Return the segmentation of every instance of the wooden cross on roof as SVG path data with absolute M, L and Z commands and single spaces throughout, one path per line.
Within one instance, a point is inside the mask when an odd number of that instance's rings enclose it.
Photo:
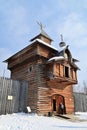
M 37 23 L 39 26 L 41 31 L 43 31 L 43 30 L 45 27 L 42 23 L 37 21 Z

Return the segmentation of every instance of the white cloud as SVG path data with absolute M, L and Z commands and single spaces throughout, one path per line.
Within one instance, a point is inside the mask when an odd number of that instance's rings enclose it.
M 78 77 L 79 85 L 80 83 L 82 87 L 83 86 L 82 84 L 84 80 L 87 81 L 87 70 L 86 72 L 87 68 L 87 59 L 86 61 L 87 53 L 87 24 L 85 20 L 81 17 L 83 16 L 75 12 L 70 13 L 62 18 L 61 22 L 57 20 L 55 22 L 54 20 L 51 28 L 51 32 L 54 32 L 54 37 L 57 36 L 55 44 L 56 47 L 58 47 L 58 42 L 60 42 L 60 37 L 59 35 L 58 37 L 58 32 L 60 36 L 60 34 L 63 34 L 64 38 L 64 42 L 65 40 L 66 44 L 69 44 L 70 46 L 69 48 L 72 54 L 73 58 L 75 58 L 79 60 L 80 62 L 77 64 L 80 69 L 81 69 L 78 73 Z
M 28 33 L 29 33 L 29 29 L 30 29 L 27 22 L 27 12 L 25 8 L 21 6 L 19 6 L 17 7 L 12 10 L 10 10 L 10 16 L 8 18 L 8 25 L 9 29 L 12 33 L 13 35 L 18 36 Z
M 1 14 L 3 16 L 0 23 L 1 25 L 1 32 L 0 32 L 2 35 L 2 42 L 4 42 L 4 46 L 7 42 L 8 44 L 8 45 L 11 49 L 15 51 L 16 49 L 16 52 L 18 48 L 22 48 L 24 45 L 25 44 L 26 46 L 26 41 L 27 43 L 29 39 L 28 38 L 29 34 L 31 30 L 31 26 L 29 26 L 29 20 L 28 16 L 29 14 L 24 6 L 20 5 L 11 5 L 11 3 L 9 3 L 9 6 L 5 6 L 6 8 L 5 10 L 4 8 Z
M 87 28 L 86 30 L 87 26 L 83 20 L 82 20 L 80 15 L 79 17 L 79 15 L 75 13 L 72 13 L 70 14 L 64 18 L 64 21 L 60 24 L 59 25 L 58 31 L 60 31 L 63 35 L 64 33 L 64 37 L 68 40 L 69 38 L 73 43 L 73 44 L 77 44 L 75 45 L 79 46 L 79 43 L 80 42 L 79 40 L 80 39 L 83 40 L 85 36 L 86 34 L 87 36 Z M 78 43 L 74 42 L 77 41 L 78 39 L 79 42 L 77 42 Z M 83 44 L 80 45 L 81 46 L 83 46 Z M 85 40 L 87 40 L 86 37 Z
M 60 34 L 62 33 L 64 37 L 65 42 L 70 45 L 70 47 L 73 57 L 74 57 L 80 60 L 80 63 L 77 65 L 80 65 L 81 71 L 80 73 L 79 71 L 79 79 L 83 80 L 85 79 L 86 81 L 86 69 L 87 63 L 86 59 L 87 53 L 86 55 L 87 41 L 87 30 L 86 15 L 85 17 L 87 7 L 86 5 L 87 1 L 85 0 L 81 1 L 77 0 L 78 3 L 76 3 L 76 0 L 71 1 L 69 0 L 51 0 L 50 2 L 48 1 L 35 1 L 37 2 L 33 1 L 31 2 L 26 0 L 23 2 L 23 0 L 21 3 L 17 1 L 12 2 L 14 1 L 9 0 L 9 2 L 5 0 L 4 0 L 3 4 L 4 5 L 0 4 L 1 8 L 0 9 L 3 19 L 3 21 L 2 22 L 6 25 L 4 26 L 3 27 L 3 37 L 4 45 L 7 46 L 9 43 L 9 48 L 10 48 L 13 54 L 21 48 L 23 48 L 28 40 L 29 37 L 32 38 L 31 36 L 37 31 L 36 28 L 37 27 L 38 29 L 38 27 L 35 22 L 37 21 L 41 22 L 46 25 L 47 28 L 49 33 L 48 32 L 49 36 L 51 34 L 53 40 L 55 40 L 55 43 L 52 45 L 55 46 L 58 48 L 58 45 L 60 41 Z M 7 49 L 3 48 L 1 48 L 0 51 L 0 76 L 3 72 L 4 64 L 1 62 L 2 61 L 9 57 L 10 53 Z M 27 5 L 26 7 L 26 3 L 25 1 L 29 4 L 29 6 Z

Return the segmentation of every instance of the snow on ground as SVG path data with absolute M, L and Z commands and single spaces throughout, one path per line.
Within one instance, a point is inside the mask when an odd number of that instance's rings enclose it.
M 52 117 L 39 116 L 35 114 L 30 114 L 20 113 L 16 113 L 18 114 L 13 114 L 1 115 L 0 118 L 0 130 L 87 130 L 87 113 L 76 113 L 76 116 L 82 119 L 85 119 L 85 121 L 72 122 L 68 120 Z
M 76 112 L 76 116 L 80 118 L 78 119 L 86 120 L 87 122 L 87 112 Z

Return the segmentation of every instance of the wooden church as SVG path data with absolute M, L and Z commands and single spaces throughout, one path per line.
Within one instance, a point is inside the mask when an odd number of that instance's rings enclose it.
M 24 80 L 28 81 L 28 93 L 27 106 L 30 106 L 32 112 L 34 112 L 38 114 L 47 114 L 50 112 L 54 114 L 61 114 L 59 110 L 59 104 L 62 103 L 64 104 L 65 108 L 65 113 L 70 114 L 70 113 L 74 113 L 74 106 L 73 89 L 73 85 L 76 84 L 77 84 L 77 70 L 79 69 L 75 63 L 75 62 L 79 61 L 72 57 L 72 55 L 69 49 L 62 40 L 60 44 L 61 48 L 61 51 L 59 51 L 51 45 L 52 40 L 48 35 L 42 28 L 40 34 L 36 36 L 30 40 L 30 45 L 29 45 L 20 51 L 9 58 L 4 62 L 7 62 L 8 64 L 8 68 L 11 72 L 11 78 L 13 79 L 20 80 Z

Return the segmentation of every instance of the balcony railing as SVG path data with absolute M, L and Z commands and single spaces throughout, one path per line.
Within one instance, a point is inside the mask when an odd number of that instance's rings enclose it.
M 77 78 L 69 76 L 67 76 L 61 75 L 63 76 L 59 75 L 55 75 L 54 73 L 50 72 L 48 72 L 47 75 L 47 79 L 48 81 L 52 81 L 58 83 L 62 83 L 60 84 L 66 85 L 77 84 Z

